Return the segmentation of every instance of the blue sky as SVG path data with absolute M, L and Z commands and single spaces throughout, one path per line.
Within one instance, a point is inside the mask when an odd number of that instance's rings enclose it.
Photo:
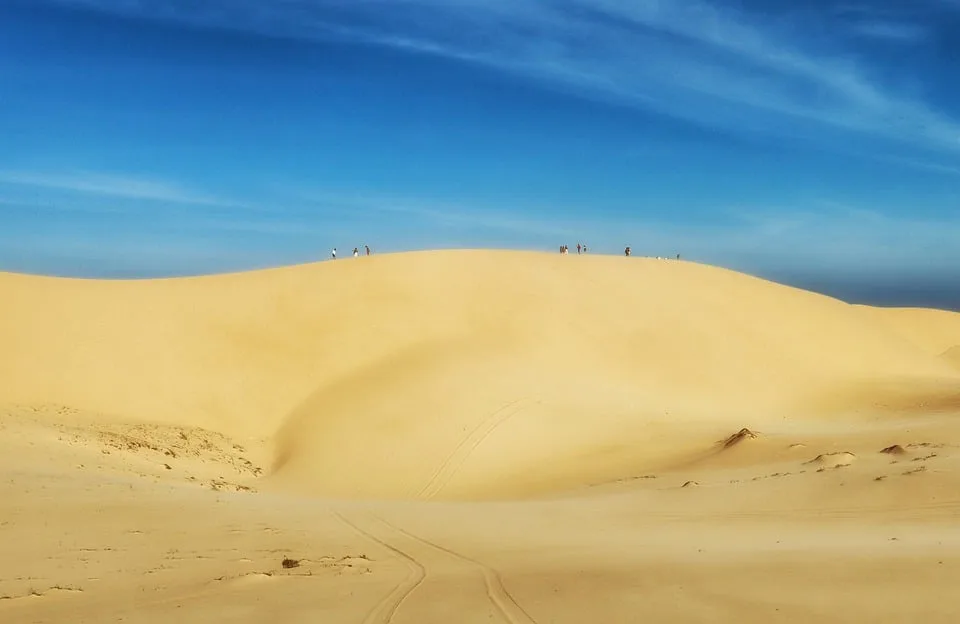
M 960 0 L 813 1 L 802 3 L 736 0 L 0 0 L 0 270 L 115 277 L 197 274 L 305 262 L 368 243 L 377 251 L 454 247 L 554 248 L 584 240 L 597 252 L 618 253 L 629 243 L 637 255 L 675 255 L 735 268 L 856 300 L 960 307 L 960 104 Z

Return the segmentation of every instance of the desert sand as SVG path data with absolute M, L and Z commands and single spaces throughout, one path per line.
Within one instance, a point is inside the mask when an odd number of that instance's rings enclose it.
M 960 313 L 858 306 L 719 268 L 679 261 L 494 251 L 447 251 L 383 255 L 239 274 L 143 281 L 101 281 L 0 274 L 0 622 L 354 622 L 358 623 L 953 622 L 960 620 Z

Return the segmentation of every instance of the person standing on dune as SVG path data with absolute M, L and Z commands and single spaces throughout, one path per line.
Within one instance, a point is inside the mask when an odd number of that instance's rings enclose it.
M 332 250 L 332 259 L 335 260 L 336 258 L 337 253 L 337 249 L 334 247 Z
M 371 255 L 371 251 L 369 246 L 367 245 L 365 245 L 365 252 L 366 256 L 370 256 Z
M 355 258 L 359 257 L 359 252 L 358 248 L 355 247 L 353 250 L 353 257 Z

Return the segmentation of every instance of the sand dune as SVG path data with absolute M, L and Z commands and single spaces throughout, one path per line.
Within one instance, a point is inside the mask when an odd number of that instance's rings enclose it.
M 826 404 L 845 412 L 873 404 L 887 386 L 902 400 L 919 402 L 957 387 L 958 373 L 927 347 L 953 329 L 923 333 L 924 341 L 908 341 L 861 309 L 827 298 L 708 266 L 606 257 L 573 258 L 524 253 L 446 252 L 388 256 L 255 273 L 180 280 L 108 283 L 5 276 L 2 284 L 12 304 L 3 317 L 0 338 L 8 346 L 0 363 L 0 400 L 21 404 L 51 402 L 144 421 L 205 427 L 239 436 L 272 439 L 277 445 L 271 471 L 279 482 L 324 495 L 410 497 L 514 495 L 560 490 L 648 465 L 653 468 L 690 443 L 693 428 L 708 435 L 777 418 L 821 418 Z
M 0 274 L 0 463 L 6 476 L 0 522 L 16 534 L 0 561 L 15 562 L 56 534 L 68 535 L 74 550 L 52 550 L 23 569 L 0 563 L 0 617 L 7 621 L 53 621 L 67 613 L 166 621 L 181 603 L 197 621 L 232 608 L 237 618 L 258 621 L 261 598 L 294 612 L 358 622 L 522 622 L 635 621 L 639 612 L 676 621 L 809 621 L 844 621 L 850 612 L 879 621 L 952 620 L 956 609 L 931 601 L 958 576 L 960 538 L 945 520 L 955 517 L 960 405 L 960 315 L 928 310 L 882 310 L 858 306 L 714 267 L 634 258 L 478 251 L 445 251 L 377 256 L 249 273 L 182 279 L 108 282 Z M 917 591 L 900 605 L 866 599 L 895 579 Z M 872 577 L 870 558 L 912 560 L 889 567 L 886 580 Z M 765 582 L 777 570 L 794 570 L 793 591 Z M 860 603 L 831 589 L 841 577 L 860 588 Z M 920 592 L 913 572 L 932 564 L 939 575 Z M 912 545 L 885 554 L 892 526 Z M 150 595 L 134 608 L 111 596 L 138 591 Z M 735 578 L 771 593 L 763 600 L 731 584 Z M 801 597 L 813 591 L 836 609 L 824 611 Z M 658 578 L 643 592 L 629 578 Z M 59 507 L 72 513 L 39 527 Z M 824 564 L 840 576 L 823 578 Z M 361 599 L 336 602 L 350 591 Z

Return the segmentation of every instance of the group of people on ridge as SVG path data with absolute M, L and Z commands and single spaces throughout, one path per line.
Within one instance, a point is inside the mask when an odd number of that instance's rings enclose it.
M 587 247 L 585 244 L 577 243 L 576 247 L 578 255 L 587 253 Z M 560 253 L 566 256 L 569 252 L 569 247 L 566 245 L 560 245 Z M 624 253 L 627 257 L 631 256 L 631 246 L 625 246 Z M 354 247 L 352 252 L 354 258 L 359 257 L 360 253 L 359 248 Z M 365 256 L 371 256 L 371 250 L 368 245 L 364 245 Z M 331 254 L 332 259 L 337 259 L 337 249 L 333 247 Z M 680 260 L 680 255 L 677 253 L 676 259 Z M 662 259 L 659 256 L 658 259 Z
M 337 259 L 337 248 L 333 247 L 331 254 L 332 259 L 335 260 Z M 369 245 L 364 245 L 365 253 L 366 256 L 371 256 L 371 251 Z M 355 247 L 353 250 L 353 257 L 359 257 L 360 253 L 359 248 Z
M 576 247 L 578 255 L 582 254 L 587 252 L 587 246 L 583 244 L 578 243 Z M 560 253 L 564 255 L 568 254 L 569 250 L 568 245 L 560 245 Z M 624 250 L 624 255 L 630 258 L 632 251 L 631 246 L 626 246 Z M 680 254 L 677 254 L 675 259 L 680 260 Z M 657 255 L 657 259 L 666 259 L 666 258 L 658 256 Z
M 583 253 L 587 253 L 587 246 L 584 244 L 578 243 L 576 247 L 578 255 Z M 569 250 L 568 245 L 560 245 L 560 254 L 564 255 L 568 254 Z

